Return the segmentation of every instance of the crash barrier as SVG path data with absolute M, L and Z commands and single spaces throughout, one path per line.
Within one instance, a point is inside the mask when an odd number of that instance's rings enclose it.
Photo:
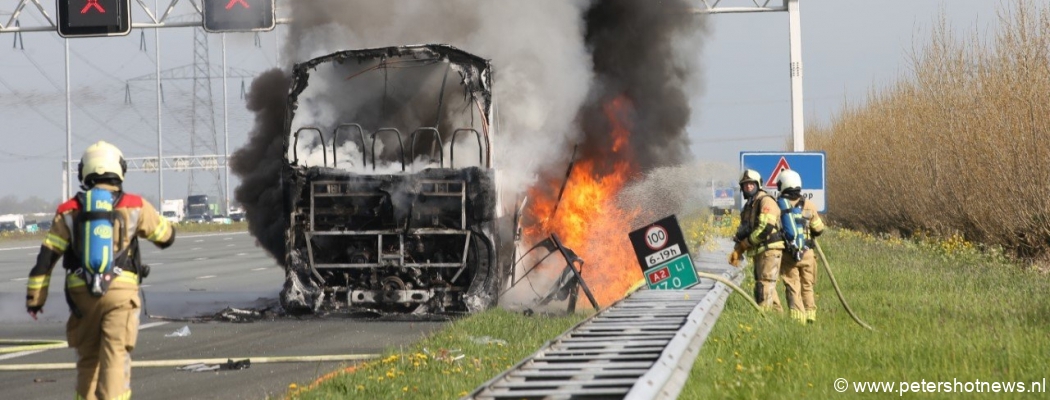
M 702 277 L 699 284 L 687 290 L 640 290 L 582 322 L 548 343 L 535 353 L 474 390 L 464 399 L 581 398 L 671 399 L 677 397 L 688 378 L 693 363 L 702 345 L 718 318 L 731 291 L 729 285 Z M 715 242 L 716 250 L 703 253 L 695 259 L 698 271 L 719 275 L 739 285 L 745 274 L 724 262 L 732 246 L 728 240 Z

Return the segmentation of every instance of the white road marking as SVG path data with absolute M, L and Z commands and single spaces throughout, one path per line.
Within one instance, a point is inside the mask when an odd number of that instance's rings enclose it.
M 24 351 L 2 355 L 0 355 L 0 360 L 4 360 L 38 353 L 46 351 L 47 350 L 32 350 L 28 351 Z
M 143 288 L 149 287 L 153 286 L 148 284 L 144 284 L 139 286 L 141 287 L 139 288 Z
M 236 256 L 243 256 L 247 254 L 248 253 L 237 253 Z
M 28 247 L 24 247 L 4 248 L 0 248 L 0 251 L 19 250 L 32 249 L 37 249 L 40 247 L 38 246 L 26 246 Z
M 199 258 L 194 258 L 193 261 L 201 261 L 209 259 L 206 257 L 197 257 Z
M 11 280 L 13 281 L 27 281 L 28 279 L 28 277 L 24 277 L 22 278 L 15 278 Z
M 235 247 L 235 244 L 229 244 L 227 245 L 225 246 L 227 247 Z
M 243 235 L 249 233 L 245 231 L 246 232 L 232 232 L 224 233 L 202 234 L 196 235 L 179 236 L 177 237 L 185 239 L 188 238 L 192 238 L 209 237 L 220 236 Z
M 217 276 L 213 275 L 204 275 L 206 276 L 202 276 L 195 278 L 198 279 L 207 279 L 214 278 Z
M 263 267 L 259 268 L 255 268 L 251 270 L 253 271 L 262 271 L 267 269 L 269 268 Z
M 204 241 L 203 239 L 199 239 L 194 241 L 196 243 L 200 243 Z
M 27 253 L 27 255 L 31 256 L 38 255 L 38 253 L 34 252 L 32 253 Z
M 232 238 L 228 237 L 223 239 L 224 241 L 227 240 L 232 240 Z
M 154 322 L 143 324 L 139 326 L 139 330 L 141 330 L 153 327 L 164 325 L 170 323 L 169 321 L 156 321 L 158 322 Z
M 191 251 L 195 251 L 200 250 L 203 248 L 197 247 L 193 248 L 191 248 Z

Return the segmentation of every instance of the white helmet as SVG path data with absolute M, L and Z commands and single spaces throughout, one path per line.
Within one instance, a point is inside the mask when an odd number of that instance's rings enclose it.
M 780 192 L 788 191 L 793 189 L 797 191 L 801 190 L 802 181 L 800 175 L 795 171 L 786 169 L 781 171 L 777 178 L 777 187 Z
M 740 179 L 739 184 L 740 188 L 745 199 L 749 199 L 755 195 L 758 191 L 761 185 L 761 178 L 760 174 L 756 171 L 752 169 L 746 169 L 743 173 Z M 744 183 L 754 183 L 754 188 L 750 191 L 744 191 Z
M 78 177 L 81 182 L 84 186 L 91 186 L 94 179 L 103 178 L 117 179 L 123 182 L 126 169 L 126 163 L 120 150 L 115 146 L 104 141 L 99 141 L 86 149 L 80 161 Z

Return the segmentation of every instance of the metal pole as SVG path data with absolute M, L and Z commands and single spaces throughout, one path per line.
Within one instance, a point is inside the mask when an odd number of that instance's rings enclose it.
M 71 186 L 72 180 L 70 174 L 70 167 L 72 164 L 72 136 L 71 131 L 72 127 L 71 118 L 71 103 L 70 80 L 69 43 L 69 39 L 64 39 L 65 55 L 66 112 L 66 161 L 64 171 L 64 175 L 66 178 L 66 182 L 63 186 L 63 195 L 62 202 L 72 197 Z
M 227 69 L 226 34 L 222 32 L 222 67 L 223 97 L 224 152 L 223 166 L 224 174 L 224 192 L 225 214 L 228 218 L 230 214 L 229 187 L 229 142 L 228 119 L 227 82 Z
M 791 79 L 791 92 L 793 151 L 798 152 L 805 150 L 804 135 L 803 100 L 803 74 L 799 5 L 799 0 L 785 0 L 789 16 L 790 73 Z
M 163 189 L 162 126 L 162 113 L 161 104 L 162 100 L 161 85 L 161 58 L 159 34 L 160 29 L 154 29 L 155 34 L 156 74 L 156 97 L 157 119 L 157 161 L 156 165 L 158 174 L 158 202 L 157 207 L 163 207 L 164 198 Z M 159 11 L 158 4 L 158 0 L 154 0 L 154 9 Z

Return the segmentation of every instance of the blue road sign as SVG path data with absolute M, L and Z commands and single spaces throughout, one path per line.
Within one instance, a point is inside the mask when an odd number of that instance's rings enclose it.
M 740 169 L 753 169 L 761 173 L 764 189 L 776 193 L 776 179 L 782 169 L 790 169 L 798 172 L 802 180 L 802 192 L 808 201 L 813 201 L 820 213 L 826 212 L 826 154 L 822 152 L 740 152 Z

